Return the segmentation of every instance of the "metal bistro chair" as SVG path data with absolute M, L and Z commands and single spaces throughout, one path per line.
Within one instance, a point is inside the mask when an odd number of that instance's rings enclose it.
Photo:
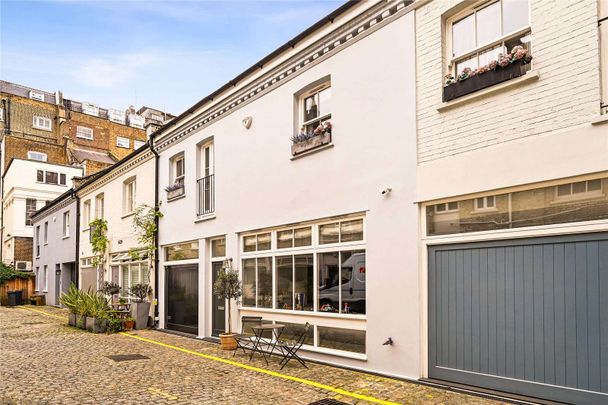
M 280 362 L 281 368 L 282 370 L 290 360 L 295 359 L 306 368 L 308 368 L 306 364 L 302 358 L 298 356 L 298 352 L 301 347 L 306 339 L 309 333 L 312 326 L 307 322 L 304 327 L 300 334 L 296 336 L 294 340 L 290 340 L 280 341 L 277 344 L 277 348 L 279 348 L 283 354 L 283 358 Z
M 232 356 L 234 357 L 240 348 L 244 353 L 247 354 L 247 350 L 253 350 L 255 343 L 255 335 L 251 328 L 253 326 L 262 325 L 262 317 L 256 316 L 243 316 L 241 319 L 241 333 L 236 335 L 235 339 L 237 343 L 237 348 Z

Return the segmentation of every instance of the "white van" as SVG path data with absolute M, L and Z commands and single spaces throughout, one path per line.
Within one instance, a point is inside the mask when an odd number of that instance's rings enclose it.
M 365 313 L 366 289 L 366 280 L 365 253 L 355 253 L 343 263 L 341 267 L 341 282 L 339 286 L 336 279 L 332 281 L 328 280 L 319 286 L 319 308 L 321 311 L 334 312 L 338 312 L 339 305 L 338 300 L 340 289 L 342 294 L 342 313 Z

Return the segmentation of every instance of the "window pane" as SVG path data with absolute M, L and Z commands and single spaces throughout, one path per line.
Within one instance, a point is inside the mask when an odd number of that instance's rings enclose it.
M 281 321 L 280 323 L 286 326 L 281 336 L 281 340 L 297 340 L 304 331 L 305 325 L 301 324 L 288 323 Z M 314 342 L 314 327 L 310 327 L 307 335 L 304 341 L 304 344 L 313 346 Z
M 198 258 L 198 242 L 191 242 L 177 245 L 169 246 L 165 248 L 165 257 L 167 261 L 179 260 L 194 259 Z
M 318 93 L 313 95 L 309 96 L 304 99 L 303 107 L 304 109 L 303 114 L 305 122 L 313 119 L 319 116 L 318 111 Z
M 365 353 L 365 349 L 366 331 L 339 328 L 325 327 L 318 326 L 318 332 L 319 346 L 339 350 L 361 353 Z
M 294 257 L 295 261 L 295 284 L 294 288 L 295 296 L 295 309 L 300 310 L 313 311 L 313 290 L 314 286 L 313 281 L 313 274 L 314 270 L 313 261 L 313 257 L 312 253 L 307 255 L 297 255 Z
M 582 181 L 584 182 L 579 182 L 573 183 L 572 190 L 573 188 L 573 194 L 582 193 L 584 193 L 586 190 L 586 182 Z
M 522 28 L 529 24 L 529 11 L 528 0 L 503 0 L 503 33 L 507 34 Z
M 453 53 L 452 56 L 457 56 L 475 48 L 474 15 L 471 15 L 453 24 L 452 31 L 452 48 Z
M 331 224 L 319 225 L 319 244 L 339 243 L 339 223 L 333 223 Z
M 342 298 L 341 313 L 366 314 L 366 278 L 365 255 L 365 251 L 352 251 L 350 252 L 341 252 L 341 258 L 342 262 L 341 269 L 341 278 Z
M 341 227 L 340 236 L 341 242 L 357 241 L 363 239 L 363 220 L 355 220 L 353 221 L 345 221 L 340 223 L 340 229 Z
M 309 246 L 312 244 L 312 227 L 307 227 L 305 228 L 294 229 L 294 247 Z
M 319 291 L 318 299 L 319 299 L 318 307 L 320 312 L 338 312 L 339 308 L 339 253 L 335 252 L 330 253 L 323 253 L 318 255 L 318 269 Z
M 458 208 L 458 202 L 450 202 L 446 205 L 448 206 L 448 210 L 457 210 Z
M 60 184 L 62 185 L 66 185 L 66 174 L 62 174 L 64 173 L 60 174 Z
M 58 173 L 54 172 L 46 172 L 46 183 L 51 184 L 58 184 Z
M 243 259 L 243 280 L 242 284 L 243 292 L 243 306 L 255 307 L 256 302 L 255 295 L 256 291 L 255 274 L 255 259 Z
M 492 61 L 497 60 L 500 53 L 507 53 L 504 46 L 500 45 L 490 49 L 479 53 L 479 66 L 483 66 L 487 65 Z
M 477 29 L 477 46 L 481 46 L 493 40 L 498 39 L 501 35 L 501 25 L 500 20 L 501 6 L 499 1 L 475 12 L 476 13 Z
M 321 91 L 319 94 L 319 105 L 320 111 L 319 116 L 324 116 L 331 113 L 331 87 Z
M 444 203 L 442 204 L 438 204 L 435 206 L 436 212 L 442 212 L 446 210 L 446 204 Z
M 127 265 L 123 265 L 122 267 L 121 265 L 122 279 L 122 288 L 121 292 L 123 296 L 128 296 L 128 289 L 130 288 L 129 279 L 129 268 Z
M 484 208 L 484 199 L 482 196 L 481 198 L 477 198 L 476 202 L 477 206 L 477 208 L 481 209 Z
M 557 189 L 557 195 L 560 196 L 566 196 L 571 194 L 571 184 L 566 184 L 562 185 L 559 185 Z
M 472 70 L 476 69 L 478 66 L 478 60 L 477 56 L 473 56 L 472 58 L 464 60 L 463 61 L 456 64 L 456 75 L 459 75 L 464 69 L 468 67 Z
M 258 307 L 268 308 L 272 308 L 272 258 L 268 257 L 269 258 L 257 258 L 258 283 Z
M 285 248 L 289 248 L 293 247 L 293 232 L 292 230 L 289 230 L 285 231 L 281 231 L 277 232 L 277 248 L 281 249 Z
M 495 207 L 495 201 L 494 196 L 488 196 L 486 199 L 487 207 Z
M 226 247 L 225 242 L 226 244 L 225 238 L 220 238 L 222 239 L 215 239 L 211 241 L 211 251 L 212 257 L 224 257 L 225 255 L 225 249 Z
M 279 309 L 286 309 L 290 310 L 293 309 L 293 260 L 292 256 L 276 257 L 276 287 L 277 291 L 276 308 Z
M 41 170 L 37 170 L 37 181 L 39 182 L 43 182 L 44 180 L 44 172 Z
M 254 235 L 250 236 L 246 236 L 243 238 L 244 248 L 243 247 L 244 252 L 248 252 L 255 251 L 256 249 L 256 237 L 257 236 Z
M 601 190 L 601 180 L 599 179 L 595 179 L 597 180 L 590 180 L 586 183 L 588 183 L 587 188 L 588 191 L 596 191 Z
M 271 247 L 271 238 L 270 233 L 267 233 L 263 234 L 257 235 L 257 250 L 269 250 Z

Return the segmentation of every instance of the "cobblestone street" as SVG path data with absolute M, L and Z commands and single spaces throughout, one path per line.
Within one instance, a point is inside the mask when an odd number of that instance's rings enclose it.
M 280 370 L 274 358 L 268 366 L 260 359 L 249 362 L 245 356 L 238 354 L 234 361 L 336 388 L 332 391 L 307 383 L 198 356 L 192 352 L 234 360 L 231 353 L 224 352 L 215 344 L 151 330 L 132 332 L 138 336 L 158 342 L 144 341 L 119 334 L 109 335 L 97 335 L 68 327 L 64 319 L 66 312 L 52 307 L 0 307 L 0 404 L 106 404 L 154 403 L 189 404 L 195 403 L 276 404 L 307 404 L 329 397 L 347 403 L 367 403 L 367 401 L 340 392 L 344 391 L 365 396 L 381 402 L 427 404 L 481 404 L 498 403 L 487 399 L 447 390 L 316 364 L 309 364 L 310 369 L 304 369 L 295 362 Z M 115 362 L 105 356 L 119 354 L 139 354 L 149 358 L 129 361 Z M 47 315 L 34 311 L 44 311 Z

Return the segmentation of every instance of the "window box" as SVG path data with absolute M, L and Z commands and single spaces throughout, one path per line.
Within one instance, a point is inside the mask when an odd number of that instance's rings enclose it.
M 294 143 L 291 147 L 291 153 L 295 156 L 331 143 L 331 133 L 327 132 L 320 135 L 316 135 L 309 139 L 302 142 Z
M 173 185 L 165 188 L 165 189 L 167 193 L 167 200 L 170 201 L 179 197 L 183 196 L 185 193 L 185 189 L 183 184 L 175 184 Z
M 479 74 L 462 81 L 451 84 L 443 88 L 443 101 L 446 102 L 503 82 L 525 75 L 528 69 L 529 64 L 523 60 L 512 63 L 505 67 Z

